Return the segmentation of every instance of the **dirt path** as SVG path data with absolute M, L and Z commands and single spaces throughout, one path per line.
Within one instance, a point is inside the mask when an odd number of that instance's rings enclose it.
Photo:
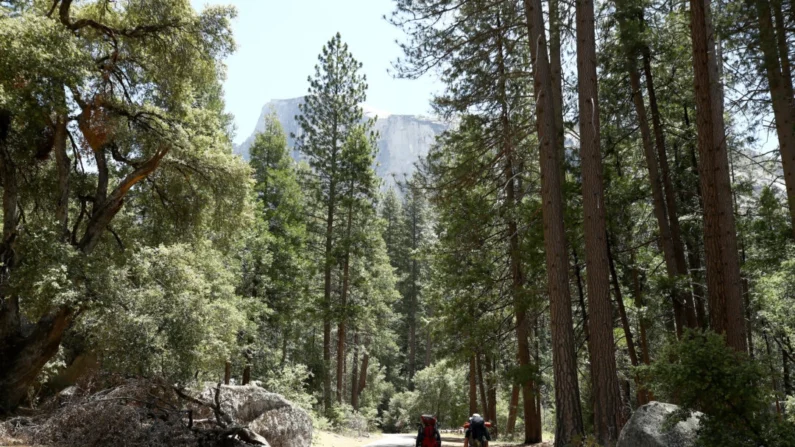
M 382 437 L 382 438 L 372 443 L 366 445 L 365 447 L 415 447 L 416 435 L 412 434 L 389 434 Z
M 359 437 L 345 436 L 334 433 L 322 431 L 316 432 L 312 443 L 312 447 L 363 447 L 381 438 L 382 434 L 372 434 L 368 437 Z

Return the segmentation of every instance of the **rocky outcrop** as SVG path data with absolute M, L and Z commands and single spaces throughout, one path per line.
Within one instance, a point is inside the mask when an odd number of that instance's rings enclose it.
M 686 420 L 675 424 L 671 428 L 667 423 L 669 416 L 680 408 L 676 405 L 658 402 L 652 402 L 637 409 L 622 430 L 616 447 L 690 447 L 695 445 L 699 423 L 700 413 L 696 413 Z
M 221 409 L 233 419 L 236 423 L 247 427 L 267 440 L 271 447 L 310 447 L 313 433 L 312 420 L 307 412 L 296 406 L 279 394 L 270 393 L 256 385 L 237 386 L 231 385 L 223 385 L 220 390 L 220 397 Z M 214 397 L 215 387 L 209 387 L 202 394 L 201 399 L 207 401 L 212 401 Z
M 415 115 L 397 115 L 375 110 L 363 105 L 364 115 L 369 118 L 377 118 L 374 128 L 379 134 L 377 142 L 379 149 L 376 172 L 388 184 L 393 184 L 395 178 L 402 180 L 403 175 L 410 175 L 414 170 L 414 163 L 426 155 L 437 136 L 452 126 L 437 119 Z M 303 97 L 271 101 L 264 106 L 253 132 L 245 141 L 235 148 L 235 153 L 247 160 L 249 159 L 249 149 L 254 141 L 256 134 L 264 130 L 265 116 L 274 112 L 288 137 L 288 145 L 293 149 L 295 141 L 290 134 L 300 134 L 301 130 L 295 116 L 300 114 L 299 105 L 303 102 Z M 300 154 L 293 151 L 293 157 L 300 160 Z

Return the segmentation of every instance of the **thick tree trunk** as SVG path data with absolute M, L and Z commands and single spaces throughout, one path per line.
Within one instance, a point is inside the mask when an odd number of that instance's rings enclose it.
M 594 410 L 594 428 L 597 441 L 603 445 L 614 445 L 624 424 L 615 357 L 612 310 L 609 281 L 609 271 L 601 147 L 600 142 L 600 106 L 598 92 L 594 5 L 592 0 L 576 0 L 577 61 L 581 158 L 583 198 L 585 254 L 587 278 L 589 321 L 589 344 Z
M 691 10 L 691 26 L 697 118 L 700 181 L 704 204 L 704 239 L 711 328 L 718 333 L 725 334 L 728 345 L 740 352 L 747 352 L 746 336 L 734 215 L 733 209 L 722 101 L 722 87 L 719 79 L 710 13 L 710 0 L 690 0 Z
M 42 318 L 28 331 L 24 331 L 21 325 L 16 335 L 7 337 L 2 340 L 0 355 L 3 361 L 0 365 L 0 413 L 10 412 L 14 409 L 24 400 L 31 385 L 35 381 L 44 365 L 57 353 L 65 332 L 71 324 L 74 313 L 70 308 L 64 306 Z
M 785 40 L 781 49 L 776 33 L 778 27 L 774 27 L 771 11 L 771 6 L 768 0 L 755 0 L 764 67 L 767 77 L 774 115 L 777 134 L 791 219 L 791 224 L 795 234 L 795 105 L 790 77 L 788 82 L 785 77 L 782 65 L 789 71 L 788 50 Z M 778 34 L 784 38 L 783 33 Z
M 555 446 L 564 446 L 583 434 L 583 427 L 572 320 L 565 233 L 563 219 L 562 187 L 558 135 L 556 130 L 552 91 L 552 78 L 548 56 L 542 9 L 540 0 L 524 0 L 534 77 L 534 94 L 536 101 L 536 124 L 538 133 L 543 209 L 544 240 L 546 259 L 548 296 L 550 300 L 551 330 L 556 411 L 556 425 Z M 533 403 L 534 397 L 525 395 L 525 399 Z

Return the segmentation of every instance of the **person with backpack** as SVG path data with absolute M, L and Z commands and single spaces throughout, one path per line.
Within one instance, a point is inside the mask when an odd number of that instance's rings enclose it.
M 469 422 L 465 426 L 466 430 L 465 435 L 464 447 L 488 447 L 488 443 L 490 440 L 490 435 L 487 428 L 488 424 L 480 414 L 476 413 L 470 417 Z
M 437 421 L 435 417 L 431 415 L 422 415 L 416 442 L 416 447 L 441 447 L 441 437 L 437 427 Z

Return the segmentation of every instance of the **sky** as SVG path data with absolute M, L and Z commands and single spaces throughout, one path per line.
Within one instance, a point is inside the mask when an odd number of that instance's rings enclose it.
M 198 11 L 208 4 L 233 4 L 239 12 L 232 25 L 238 51 L 227 59 L 228 72 L 224 87 L 227 110 L 234 115 L 237 129 L 235 142 L 240 143 L 252 132 L 264 104 L 273 99 L 284 99 L 305 95 L 308 86 L 307 77 L 314 72 L 314 65 L 324 44 L 339 31 L 355 58 L 363 63 L 362 72 L 367 75 L 369 87 L 366 104 L 374 109 L 395 114 L 430 114 L 429 101 L 433 93 L 440 90 L 440 83 L 429 76 L 416 80 L 396 80 L 386 71 L 401 54 L 395 39 L 403 39 L 402 32 L 385 21 L 382 16 L 391 14 L 394 0 L 190 0 Z

